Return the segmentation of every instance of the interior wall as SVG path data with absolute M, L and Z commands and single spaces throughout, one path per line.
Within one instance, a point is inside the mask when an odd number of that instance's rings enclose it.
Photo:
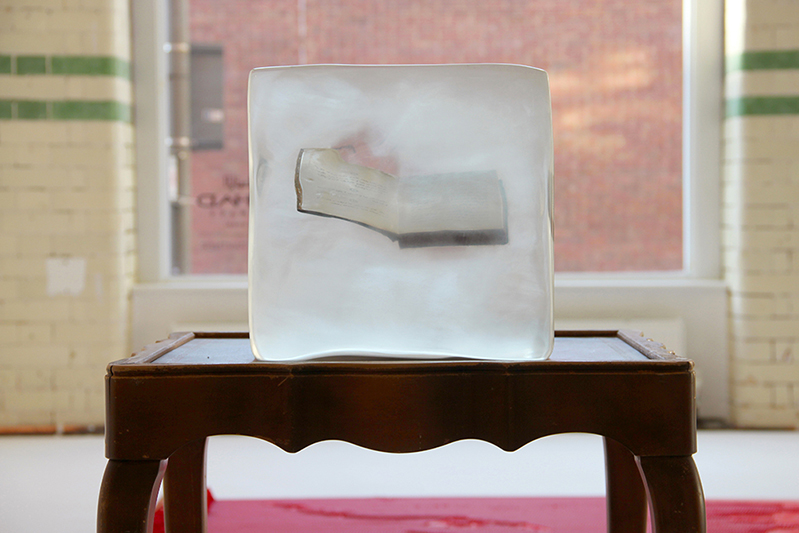
M 742 427 L 799 427 L 799 3 L 795 0 L 726 0 L 726 92 L 725 151 L 723 193 L 723 268 L 730 294 L 731 387 L 733 423 Z
M 27 426 L 56 429 L 101 424 L 104 416 L 104 375 L 107 362 L 127 356 L 129 328 L 128 307 L 135 269 L 130 59 L 129 3 L 125 0 L 7 0 L 0 5 L 0 273 L 0 429 L 20 430 Z
M 5 0 L 0 21 L 0 387 L 0 427 L 98 425 L 103 419 L 103 374 L 107 362 L 126 356 L 129 326 L 129 296 L 135 273 L 130 61 L 129 6 L 127 0 Z M 724 277 L 730 288 L 731 384 L 733 422 L 745 427 L 796 427 L 799 423 L 799 114 L 799 5 L 795 0 L 726 0 L 727 53 L 724 190 Z

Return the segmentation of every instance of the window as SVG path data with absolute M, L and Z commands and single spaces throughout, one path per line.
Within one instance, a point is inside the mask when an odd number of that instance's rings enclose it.
M 223 8 L 209 0 L 189 0 L 189 41 L 207 47 L 220 47 L 225 78 L 223 116 L 211 105 L 204 116 L 211 121 L 224 117 L 223 147 L 192 151 L 192 191 L 180 200 L 190 212 L 188 257 L 181 275 L 174 275 L 170 207 L 167 92 L 168 62 L 163 46 L 168 42 L 168 0 L 145 0 L 133 3 L 141 281 L 146 282 L 134 291 L 134 315 L 141 323 L 174 325 L 240 323 L 246 321 L 246 215 L 242 198 L 246 193 L 247 161 L 245 100 L 247 72 L 255 66 L 323 62 L 378 63 L 509 62 L 538 66 L 550 72 L 555 126 L 556 318 L 681 318 L 686 325 L 686 343 L 692 358 L 725 356 L 724 291 L 719 276 L 719 131 L 721 122 L 722 0 L 663 0 L 633 4 L 618 0 L 530 1 L 410 0 L 402 2 L 294 0 L 232 1 Z M 217 305 L 205 310 L 196 291 L 212 291 Z M 724 374 L 727 363 L 709 362 L 710 372 Z M 179 303 L 178 292 L 194 303 Z M 158 295 L 170 291 L 168 305 Z M 165 309 L 174 309 L 175 316 L 164 318 Z M 717 406 L 727 404 L 720 395 Z
M 619 0 L 573 0 L 569 2 L 436 0 L 396 2 L 368 2 L 304 0 L 293 2 L 233 2 L 220 11 L 217 3 L 206 0 L 172 0 L 187 3 L 189 14 L 187 28 L 194 61 L 198 47 L 218 46 L 222 53 L 224 68 L 199 78 L 192 67 L 192 85 L 212 86 L 224 78 L 224 143 L 216 149 L 205 149 L 194 134 L 188 198 L 176 206 L 188 212 L 189 223 L 174 242 L 188 241 L 178 270 L 192 274 L 247 272 L 247 189 L 246 94 L 248 73 L 253 67 L 302 63 L 517 63 L 544 68 L 550 74 L 555 136 L 555 258 L 557 271 L 674 271 L 682 269 L 682 6 L 679 0 L 659 0 L 633 4 Z M 202 109 L 194 111 L 192 126 L 222 117 Z M 193 109 L 198 107 L 192 90 Z

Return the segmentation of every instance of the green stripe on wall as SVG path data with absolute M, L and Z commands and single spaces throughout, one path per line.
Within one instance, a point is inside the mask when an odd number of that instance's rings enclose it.
M 130 105 L 114 101 L 42 101 L 20 100 L 0 100 L 0 119 L 37 120 L 53 120 L 116 121 L 131 122 L 132 110 Z
M 70 56 L 53 56 L 51 59 L 51 73 L 57 75 L 93 75 L 114 76 L 121 77 L 126 79 L 130 79 L 130 66 L 128 62 L 114 57 Z
M 792 97 L 745 97 L 734 99 L 726 100 L 726 116 L 729 117 L 751 115 L 795 115 L 799 114 L 799 96 Z
M 786 51 L 768 51 L 746 52 L 736 56 L 727 56 L 725 63 L 725 68 L 727 72 L 742 70 L 759 70 L 782 69 L 799 69 L 799 50 L 788 50 Z
M 48 119 L 47 103 L 43 101 L 17 101 L 17 119 L 29 120 Z
M 68 56 L 21 55 L 17 56 L 5 55 L 0 55 L 0 74 L 37 75 L 73 75 L 96 76 L 113 76 L 130 80 L 130 62 L 119 58 L 110 56 L 80 56 L 76 55 Z
M 62 101 L 60 102 L 53 102 L 53 118 L 56 120 L 113 120 L 130 122 L 131 118 L 131 106 L 114 101 Z
M 16 73 L 20 75 L 41 74 L 47 74 L 47 58 L 44 56 L 16 56 Z

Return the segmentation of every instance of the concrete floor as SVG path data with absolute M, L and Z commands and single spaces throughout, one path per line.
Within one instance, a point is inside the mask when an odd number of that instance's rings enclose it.
M 212 437 L 208 453 L 208 485 L 217 499 L 406 496 L 598 496 L 604 493 L 604 476 L 601 440 L 596 436 L 577 434 L 540 439 L 511 455 L 483 442 L 465 441 L 424 453 L 393 455 L 372 452 L 339 442 L 320 443 L 291 456 L 270 444 L 245 437 Z M 0 438 L 0 533 L 50 532 L 83 533 L 94 531 L 98 491 L 105 463 L 102 436 L 5 436 Z M 699 451 L 696 458 L 707 499 L 799 499 L 799 432 L 708 430 L 699 432 Z

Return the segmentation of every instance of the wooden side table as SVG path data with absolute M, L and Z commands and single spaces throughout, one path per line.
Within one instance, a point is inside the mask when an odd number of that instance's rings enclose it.
M 604 436 L 607 467 L 608 531 L 612 533 L 645 533 L 649 499 L 656 533 L 705 532 L 704 497 L 692 454 L 697 450 L 693 362 L 668 354 L 660 345 L 625 331 L 558 332 L 552 357 L 546 361 L 519 362 L 372 360 L 318 360 L 291 364 L 255 362 L 246 334 L 177 333 L 131 357 L 109 364 L 106 380 L 106 453 L 108 462 L 99 498 L 98 533 L 150 532 L 158 487 L 164 477 L 166 521 L 169 533 L 205 532 L 205 443 L 209 435 L 238 434 L 265 439 L 290 453 L 322 440 L 337 439 L 384 452 L 416 452 L 463 439 L 481 439 L 511 452 L 538 438 L 566 432 L 594 433 Z

